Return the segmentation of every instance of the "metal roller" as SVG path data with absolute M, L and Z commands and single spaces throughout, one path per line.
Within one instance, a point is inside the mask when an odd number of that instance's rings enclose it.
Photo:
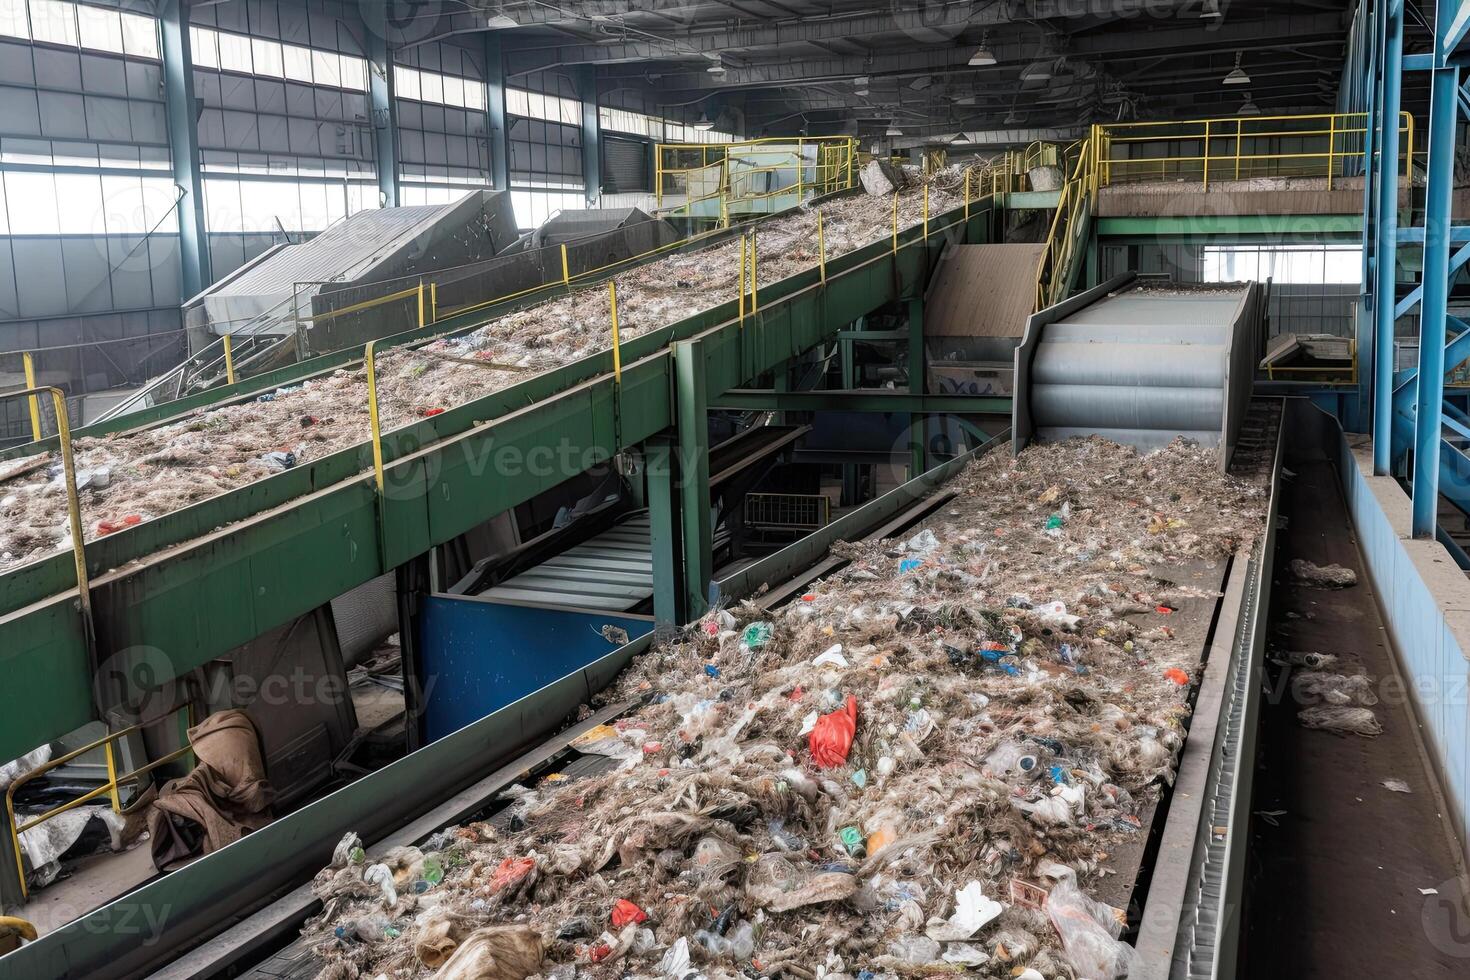
M 1250 391 L 1261 290 L 1254 284 L 1191 287 L 1139 285 L 1129 275 L 1034 315 L 1017 350 L 1013 434 L 1018 449 L 1031 437 L 1050 440 L 1095 434 L 1149 452 L 1181 436 L 1213 449 L 1223 447 L 1222 466 Z

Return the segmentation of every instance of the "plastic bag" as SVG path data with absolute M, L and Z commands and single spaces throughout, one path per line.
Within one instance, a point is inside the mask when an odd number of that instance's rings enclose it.
M 1121 925 L 1113 916 L 1109 908 L 1082 893 L 1074 878 L 1067 877 L 1052 888 L 1046 904 L 1047 913 L 1062 942 L 1065 954 L 1078 976 L 1094 980 L 1116 980 L 1129 972 L 1134 958 L 1134 948 L 1116 938 L 1121 934 Z
M 1369 706 L 1378 704 L 1378 698 L 1373 690 L 1373 680 L 1366 675 L 1347 676 L 1340 674 L 1313 672 L 1303 672 L 1295 675 L 1290 681 L 1294 698 L 1300 705 Z
M 1303 727 L 1328 731 L 1339 734 L 1355 734 L 1366 737 L 1373 737 L 1382 733 L 1382 728 L 1373 711 L 1367 708 L 1324 705 L 1307 708 L 1299 712 L 1298 718 Z
M 833 768 L 845 764 L 855 735 L 857 715 L 857 704 L 855 696 L 849 695 L 846 700 L 845 707 L 819 718 L 809 736 L 809 743 L 813 759 L 821 768 Z

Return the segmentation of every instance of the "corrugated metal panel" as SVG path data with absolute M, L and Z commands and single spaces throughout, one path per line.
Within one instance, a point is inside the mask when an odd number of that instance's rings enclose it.
M 420 225 L 451 209 L 454 204 L 444 205 L 400 207 L 363 211 L 340 222 L 308 241 L 288 247 L 236 278 L 209 292 L 209 298 L 289 293 L 294 283 L 319 281 L 340 278 L 346 273 L 357 273 L 371 267 L 379 251 L 393 245 Z
M 648 145 L 640 141 L 604 136 L 601 142 L 603 191 L 607 193 L 625 193 L 651 190 Z
M 1011 338 L 1021 338 L 1034 305 L 1036 275 L 1044 244 L 990 244 L 949 246 L 926 302 L 924 326 L 926 336 Z

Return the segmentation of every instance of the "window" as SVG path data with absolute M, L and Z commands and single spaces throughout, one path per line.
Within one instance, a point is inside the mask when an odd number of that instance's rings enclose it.
M 74 4 L 58 0 L 30 0 L 29 4 L 32 36 L 34 40 L 75 47 L 79 46 Z
M 1280 284 L 1358 284 L 1361 278 L 1362 253 L 1360 246 L 1342 245 L 1287 245 L 1259 246 L 1243 245 L 1239 246 L 1205 246 L 1201 251 L 1202 277 L 1205 282 L 1229 282 L 1271 279 Z
M 366 59 L 337 52 L 285 44 L 269 39 L 255 38 L 196 26 L 190 28 L 193 65 L 199 67 L 364 91 L 368 88 Z
M 395 94 L 400 98 L 470 109 L 485 110 L 487 102 L 485 83 L 480 80 L 445 74 L 399 65 L 394 65 Z
M 214 232 L 267 233 L 278 232 L 282 226 L 291 233 L 320 231 L 349 214 L 378 206 L 376 183 L 331 181 L 257 180 L 224 177 L 205 177 L 204 185 L 208 227 Z
M 160 58 L 160 46 L 157 21 L 153 18 L 132 13 L 122 12 L 120 16 L 121 31 L 124 51 L 128 55 L 156 60 Z
M 115 10 L 109 10 L 84 4 L 77 7 L 77 14 L 80 43 L 81 47 L 120 53 L 124 51 L 119 13 Z
M 144 234 L 150 231 L 177 232 L 173 181 L 165 177 L 122 176 L 91 174 L 54 174 L 4 171 L 3 177 L 6 212 L 4 219 L 11 235 L 49 235 Z
M 30 33 L 25 0 L 0 0 L 0 35 L 26 39 L 30 39 Z
M 284 67 L 282 49 L 280 42 L 259 38 L 251 38 L 251 45 L 255 74 L 276 77 L 284 77 Z

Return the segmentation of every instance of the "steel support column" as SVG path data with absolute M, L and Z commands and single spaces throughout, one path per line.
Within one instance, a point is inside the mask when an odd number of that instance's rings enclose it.
M 839 333 L 839 348 L 841 379 L 842 388 L 851 390 L 856 387 L 855 342 Z M 860 502 L 860 486 L 858 464 L 845 462 L 842 466 L 842 477 L 841 502 L 842 506 L 853 506 Z M 859 318 L 853 325 L 854 332 L 862 332 L 866 324 L 866 318 Z
M 1383 0 L 1388 9 L 1384 25 L 1385 44 L 1382 65 L 1383 89 L 1379 112 L 1377 236 L 1374 253 L 1375 269 L 1374 308 L 1375 326 L 1373 362 L 1374 378 L 1374 471 L 1376 475 L 1388 475 L 1392 457 L 1392 403 L 1397 262 L 1399 119 L 1401 99 L 1404 0 Z
M 586 201 L 589 207 L 596 207 L 601 194 L 600 155 L 600 125 L 597 80 L 595 65 L 577 65 L 575 77 L 578 97 L 582 106 L 581 133 L 583 168 Z
M 922 396 L 925 391 L 925 376 L 926 372 L 922 298 L 908 299 L 909 359 L 909 394 Z M 927 470 L 926 436 L 927 416 L 920 414 L 911 414 L 909 432 L 911 461 L 909 471 L 909 478 L 916 478 Z
M 198 135 L 198 108 L 194 93 L 189 29 L 189 4 L 183 0 L 165 0 L 159 5 L 166 122 L 175 185 L 180 196 L 177 207 L 180 238 L 181 286 L 185 299 L 194 296 L 213 283 L 202 187 Z
M 1375 301 L 1373 248 L 1377 233 L 1377 190 L 1378 168 L 1375 163 L 1376 131 L 1380 124 L 1381 85 L 1382 9 L 1389 0 L 1364 0 L 1360 9 L 1367 18 L 1367 23 L 1359 25 L 1366 64 L 1367 82 L 1363 93 L 1366 118 L 1363 137 L 1364 215 L 1360 297 L 1355 328 L 1357 343 L 1359 397 L 1355 423 L 1372 427 L 1373 386 L 1376 375 L 1373 334 Z
M 708 590 L 713 578 L 711 499 L 709 484 L 709 450 L 708 403 L 703 341 L 693 340 L 674 344 L 675 370 L 677 450 L 682 546 L 684 566 L 682 580 L 688 620 L 702 615 L 708 606 Z
M 1415 538 L 1434 538 L 1437 526 L 1444 377 L 1456 127 L 1459 116 L 1458 101 L 1459 68 L 1442 66 L 1432 72 L 1428 178 L 1425 207 L 1425 235 L 1419 345 L 1418 389 L 1416 403 L 1412 496 L 1412 533 Z M 1442 4 L 1440 18 L 1448 12 Z
M 487 88 L 486 129 L 487 153 L 493 185 L 498 190 L 509 190 L 509 146 L 506 105 L 504 56 L 500 31 L 490 31 L 485 33 L 485 57 Z
M 366 3 L 362 9 L 366 28 L 370 106 L 380 204 L 384 207 L 397 207 L 400 201 L 399 186 L 399 165 L 392 53 L 387 38 L 387 5 L 383 3 Z
M 654 592 L 654 613 L 656 626 L 677 627 L 688 621 L 684 613 L 684 591 L 681 586 L 683 561 L 680 540 L 679 498 L 677 486 L 677 459 L 673 437 L 659 434 L 645 443 L 647 498 L 650 516 L 652 551 L 651 555 Z

